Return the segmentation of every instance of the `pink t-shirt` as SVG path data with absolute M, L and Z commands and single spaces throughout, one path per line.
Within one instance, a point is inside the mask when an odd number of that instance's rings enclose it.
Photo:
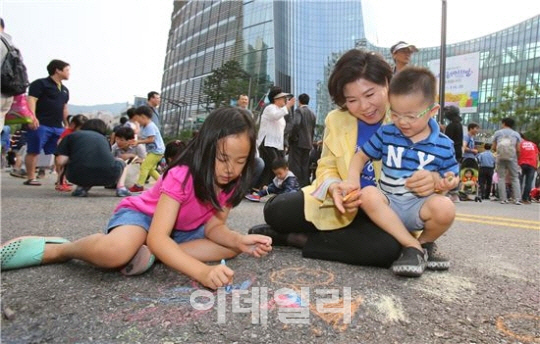
M 124 198 L 117 206 L 114 211 L 115 212 L 122 208 L 127 208 L 144 213 L 149 216 L 153 216 L 160 196 L 163 193 L 181 203 L 180 210 L 178 214 L 174 229 L 184 231 L 189 231 L 194 230 L 207 222 L 216 212 L 216 211 L 209 202 L 203 203 L 196 198 L 192 179 L 187 166 L 177 166 L 169 170 L 165 178 L 160 177 L 154 186 L 139 195 Z M 227 202 L 234 191 L 234 190 L 227 194 L 220 192 L 218 196 L 218 202 L 222 207 L 226 207 Z M 187 181 L 184 187 L 184 180 L 188 180 Z

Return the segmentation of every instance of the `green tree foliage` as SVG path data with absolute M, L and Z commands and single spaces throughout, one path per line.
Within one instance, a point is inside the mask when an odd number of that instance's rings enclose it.
M 490 120 L 495 123 L 499 123 L 504 117 L 512 117 L 516 122 L 515 130 L 523 132 L 528 139 L 535 142 L 540 142 L 540 105 L 534 103 L 540 96 L 540 86 L 528 87 L 525 85 L 516 85 L 514 86 L 508 86 L 503 89 L 500 100 L 495 108 L 492 109 L 493 115 Z
M 238 61 L 230 60 L 224 64 L 219 68 L 213 70 L 211 75 L 204 80 L 203 91 L 205 98 L 205 102 L 208 104 L 207 109 L 214 108 L 230 104 L 231 99 L 236 99 L 238 95 L 248 93 L 250 75 L 242 69 Z

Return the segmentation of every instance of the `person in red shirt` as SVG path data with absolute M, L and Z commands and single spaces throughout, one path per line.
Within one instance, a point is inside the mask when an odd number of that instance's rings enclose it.
M 524 137 L 523 133 L 520 133 L 522 140 L 520 143 L 520 147 L 518 159 L 518 165 L 521 167 L 520 184 L 523 188 L 522 199 L 522 203 L 527 204 L 531 204 L 530 194 L 536 169 L 538 165 L 539 150 L 537 145 L 533 142 L 529 141 Z

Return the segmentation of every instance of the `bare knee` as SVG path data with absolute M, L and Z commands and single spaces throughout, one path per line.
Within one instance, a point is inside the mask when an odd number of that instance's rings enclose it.
M 368 186 L 361 189 L 360 198 L 361 202 L 361 207 L 366 210 L 380 207 L 382 203 L 380 203 L 385 201 L 385 197 L 376 187 Z
M 100 258 L 100 266 L 104 268 L 119 268 L 125 266 L 136 253 L 132 248 L 124 244 L 108 240 L 102 240 L 97 248 L 98 254 Z
M 455 206 L 453 202 L 447 197 L 442 196 L 438 195 L 434 195 L 426 202 L 425 206 L 421 211 L 421 217 L 426 221 L 432 221 L 440 225 L 447 226 L 449 227 L 453 222 L 455 218 Z

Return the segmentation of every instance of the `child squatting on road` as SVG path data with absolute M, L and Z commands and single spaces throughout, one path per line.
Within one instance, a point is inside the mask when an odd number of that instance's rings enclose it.
M 408 67 L 393 77 L 389 87 L 390 117 L 393 123 L 381 127 L 361 148 L 352 158 L 347 179 L 341 188 L 345 193 L 343 199 L 339 199 L 336 205 L 341 212 L 345 212 L 344 203 L 354 202 L 365 211 L 372 221 L 399 241 L 403 248 L 400 256 L 391 266 L 393 272 L 397 275 L 417 277 L 423 273 L 426 267 L 435 270 L 445 270 L 449 268 L 449 261 L 437 254 L 434 241 L 447 231 L 453 222 L 455 215 L 454 205 L 448 198 L 436 193 L 426 197 L 420 197 L 410 191 L 407 186 L 407 179 L 417 170 L 431 171 L 437 192 L 442 192 L 454 189 L 458 184 L 458 164 L 455 158 L 453 141 L 440 132 L 437 122 L 431 118 L 440 106 L 434 102 L 436 91 L 436 79 L 430 71 L 424 68 Z M 382 161 L 382 172 L 379 182 L 380 188 L 369 186 L 360 189 L 360 172 L 369 159 Z M 418 240 L 408 232 L 423 230 Z
M 170 165 L 152 188 L 137 196 L 126 197 L 117 205 L 104 233 L 93 234 L 73 242 L 57 237 L 19 237 L 1 246 L 1 270 L 15 269 L 44 264 L 65 262 L 72 259 L 79 259 L 102 268 L 117 268 L 127 275 L 144 273 L 154 263 L 154 256 L 167 266 L 192 278 L 208 288 L 214 289 L 230 284 L 235 273 L 224 264 L 210 265 L 203 263 L 231 258 L 243 252 L 260 258 L 272 251 L 271 238 L 263 235 L 243 235 L 228 228 L 226 222 L 231 208 L 239 204 L 249 187 L 255 153 L 255 125 L 246 111 L 229 107 L 217 109 L 207 117 L 198 135 Z

